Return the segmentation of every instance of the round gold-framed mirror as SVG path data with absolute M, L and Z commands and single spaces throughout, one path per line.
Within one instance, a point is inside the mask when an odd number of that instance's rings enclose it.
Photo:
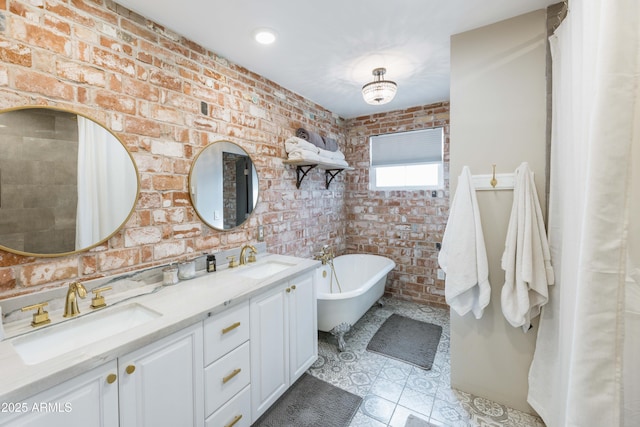
M 250 216 L 258 202 L 258 176 L 254 165 L 248 153 L 240 146 L 230 141 L 217 141 L 203 148 L 197 155 L 192 164 L 189 176 L 189 193 L 192 205 L 200 219 L 212 228 L 223 231 L 231 230 L 243 224 Z
M 140 190 L 139 174 L 133 158 L 122 142 L 108 129 L 86 116 L 70 110 L 47 106 L 25 106 L 0 111 L 0 249 L 25 256 L 56 257 L 82 252 L 103 243 L 113 236 L 127 221 L 134 211 Z

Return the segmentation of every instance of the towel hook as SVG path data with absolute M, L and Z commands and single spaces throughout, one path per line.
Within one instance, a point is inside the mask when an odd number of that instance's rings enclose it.
M 498 182 L 496 178 L 496 164 L 493 164 L 492 167 L 492 178 L 490 182 L 490 185 L 494 188 L 495 188 Z
M 568 13 L 569 9 L 569 0 L 564 0 L 553 7 L 559 6 L 555 18 L 555 22 L 553 22 L 551 30 L 552 34 L 557 29 L 566 17 Z M 550 10 L 552 10 L 551 8 L 550 6 Z M 552 9 L 555 10 L 557 9 Z

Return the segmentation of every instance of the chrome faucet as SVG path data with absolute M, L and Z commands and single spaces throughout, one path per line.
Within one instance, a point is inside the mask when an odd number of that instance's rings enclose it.
M 80 313 L 77 301 L 78 297 L 85 298 L 87 294 L 86 288 L 79 282 L 76 281 L 69 284 L 69 288 L 66 297 L 65 308 L 64 312 L 63 317 L 74 317 Z
M 250 251 L 248 262 L 255 262 L 255 254 L 257 253 L 257 249 L 252 245 L 244 245 L 241 250 L 239 258 L 239 264 L 244 266 L 247 262 L 246 255 L 245 253 L 247 249 Z

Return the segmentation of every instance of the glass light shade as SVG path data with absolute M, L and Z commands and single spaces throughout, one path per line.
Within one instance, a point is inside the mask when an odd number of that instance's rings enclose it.
M 397 86 L 394 82 L 388 81 L 380 81 L 367 84 L 362 88 L 362 94 L 364 99 L 368 104 L 377 105 L 388 103 L 394 98 L 397 90 Z
M 362 94 L 366 103 L 373 105 L 379 105 L 389 103 L 394 97 L 397 90 L 397 86 L 395 82 L 382 79 L 386 71 L 384 68 L 377 68 L 373 70 L 374 81 L 364 85 L 362 89 Z

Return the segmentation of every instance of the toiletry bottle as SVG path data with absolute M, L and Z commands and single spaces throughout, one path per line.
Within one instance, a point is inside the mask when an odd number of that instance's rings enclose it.
M 215 255 L 207 255 L 206 260 L 206 268 L 207 272 L 215 272 L 216 270 L 216 259 Z

